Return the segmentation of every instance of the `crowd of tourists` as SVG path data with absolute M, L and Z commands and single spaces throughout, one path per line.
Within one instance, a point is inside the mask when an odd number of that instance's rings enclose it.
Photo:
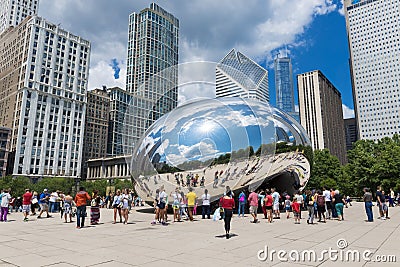
M 251 223 L 260 223 L 260 215 L 269 223 L 280 220 L 282 216 L 288 219 L 293 218 L 295 224 L 300 224 L 302 217 L 302 211 L 305 211 L 307 224 L 325 223 L 329 220 L 335 219 L 342 222 L 345 218 L 343 209 L 353 205 L 350 196 L 345 196 L 338 190 L 323 188 L 319 190 L 308 190 L 291 195 L 285 192 L 279 193 L 275 188 L 271 188 L 248 192 L 242 191 L 236 197 L 230 188 L 226 187 L 224 195 L 220 198 L 212 197 L 206 188 L 202 195 L 198 197 L 191 186 L 185 194 L 178 185 L 174 192 L 167 193 L 163 187 L 156 190 L 154 197 L 154 219 L 150 224 L 155 224 L 168 225 L 168 203 L 172 202 L 173 222 L 180 222 L 184 220 L 193 221 L 197 213 L 197 208 L 201 205 L 201 219 L 223 220 L 226 234 L 226 238 L 230 238 L 231 220 L 237 207 L 237 217 L 243 218 L 247 207 L 251 218 Z M 68 192 L 55 191 L 51 193 L 45 188 L 40 194 L 27 189 L 22 196 L 12 197 L 10 189 L 3 189 L 0 195 L 0 221 L 7 222 L 7 215 L 11 212 L 23 212 L 23 221 L 29 221 L 29 217 L 38 214 L 37 219 L 52 217 L 52 213 L 59 213 L 65 223 L 73 222 L 72 218 L 76 216 L 76 228 L 84 228 L 88 202 L 90 205 L 90 224 L 95 225 L 99 223 L 100 219 L 101 208 L 113 209 L 113 224 L 118 223 L 128 224 L 130 211 L 133 206 L 143 206 L 144 202 L 129 189 L 118 190 L 111 192 L 106 196 L 100 196 L 96 189 L 90 196 L 82 186 L 74 197 Z M 375 197 L 369 188 L 365 188 L 363 199 L 368 222 L 374 222 L 373 208 L 375 199 L 379 214 L 378 218 L 382 220 L 390 219 L 389 214 L 389 208 L 399 204 L 399 194 L 395 195 L 393 189 L 387 194 L 378 186 Z M 212 203 L 219 203 L 212 208 Z
M 144 206 L 143 200 L 139 197 L 134 195 L 133 191 L 128 189 L 118 190 L 114 193 L 111 192 L 105 197 L 100 196 L 98 191 L 94 190 L 90 197 L 83 187 L 80 187 L 78 191 L 73 198 L 70 192 L 66 193 L 59 191 L 50 192 L 45 188 L 42 193 L 33 192 L 29 189 L 25 189 L 25 194 L 16 198 L 11 196 L 11 189 L 3 189 L 0 194 L 0 222 L 7 222 L 7 215 L 13 212 L 23 212 L 23 221 L 29 221 L 29 216 L 33 216 L 38 215 L 36 219 L 49 218 L 54 216 L 50 214 L 59 213 L 65 223 L 69 223 L 73 222 L 72 218 L 76 216 L 76 228 L 81 229 L 85 224 L 85 219 L 87 217 L 87 206 L 90 202 L 90 224 L 95 225 L 99 223 L 100 219 L 100 208 L 109 208 L 114 210 L 114 223 L 116 223 L 117 213 L 119 216 L 120 222 L 126 224 L 128 223 L 129 212 L 133 206 Z

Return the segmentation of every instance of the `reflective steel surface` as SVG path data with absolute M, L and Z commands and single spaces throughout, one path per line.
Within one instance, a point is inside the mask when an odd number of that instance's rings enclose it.
M 222 196 L 228 186 L 234 191 L 245 189 L 250 191 L 259 188 L 276 187 L 280 193 L 286 192 L 291 193 L 304 187 L 308 180 L 310 172 L 310 164 L 305 155 L 311 153 L 310 142 L 303 128 L 292 118 L 283 112 L 263 102 L 248 99 L 232 98 L 205 99 L 178 107 L 155 122 L 146 132 L 144 136 L 135 147 L 130 168 L 136 183 L 136 190 L 141 197 L 149 203 L 154 200 L 156 189 L 164 188 L 168 194 L 175 191 L 177 187 L 186 194 L 190 186 L 199 197 L 204 193 L 204 188 L 208 189 L 213 201 Z M 173 202 L 170 196 L 169 203 Z

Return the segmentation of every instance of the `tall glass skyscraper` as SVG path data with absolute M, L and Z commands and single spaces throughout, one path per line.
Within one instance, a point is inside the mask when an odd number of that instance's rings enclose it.
M 295 112 L 294 97 L 293 75 L 292 70 L 292 65 L 290 57 L 277 57 L 274 61 L 275 82 L 276 96 L 276 106 L 280 109 L 288 113 L 292 113 Z
M 124 129 L 128 134 L 130 140 L 126 140 L 125 143 L 134 144 L 154 121 L 177 106 L 178 98 L 178 66 L 179 20 L 156 4 L 152 3 L 149 8 L 146 8 L 139 13 L 132 13 L 129 18 L 128 47 L 126 88 L 127 92 L 132 95 L 132 99 L 129 109 L 129 117 L 133 117 L 133 121 L 134 129 Z M 125 150 L 123 154 L 128 154 L 131 152 Z
M 262 101 L 269 102 L 268 79 L 268 72 L 258 64 L 233 48 L 217 65 L 216 70 L 216 97 L 237 97 L 258 99 Z
M 384 137 L 389 137 L 400 133 L 400 84 L 400 70 L 399 66 L 400 52 L 399 34 L 400 30 L 400 0 L 345 0 L 345 14 L 350 54 L 352 82 L 355 112 L 358 128 L 358 132 L 360 139 L 378 140 Z

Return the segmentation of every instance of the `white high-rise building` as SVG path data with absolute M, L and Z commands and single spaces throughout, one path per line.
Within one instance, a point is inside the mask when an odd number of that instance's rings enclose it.
M 400 0 L 345 0 L 345 13 L 350 53 L 352 81 L 355 111 L 358 127 L 358 133 L 361 139 L 378 140 L 385 137 L 400 133 L 400 43 L 399 39 L 400 29 Z
M 216 65 L 216 97 L 236 97 L 257 99 L 261 101 L 269 102 L 268 77 L 268 71 L 252 60 L 234 49 L 233 49 Z
M 39 0 L 0 0 L 0 35 L 4 31 L 11 26 L 16 26 L 20 23 L 27 17 L 36 15 L 38 10 Z
M 144 9 L 138 13 L 132 13 L 129 17 L 128 44 L 127 69 L 126 90 L 128 94 L 131 94 L 131 104 L 128 112 L 125 116 L 127 120 L 127 128 L 117 130 L 125 132 L 124 149 L 119 155 L 124 154 L 130 154 L 134 143 L 138 140 L 153 122 L 176 107 L 178 100 L 178 55 L 179 33 L 179 20 L 171 14 L 153 2 L 149 7 Z M 133 123 L 134 127 L 130 127 Z
M 0 125 L 12 128 L 11 141 L 11 151 L 14 157 L 13 175 L 34 178 L 59 176 L 64 177 L 79 178 L 81 170 L 86 101 L 86 97 L 90 52 L 90 42 L 63 29 L 37 16 L 23 20 L 18 26 L 10 29 L 0 36 L 0 115 Z

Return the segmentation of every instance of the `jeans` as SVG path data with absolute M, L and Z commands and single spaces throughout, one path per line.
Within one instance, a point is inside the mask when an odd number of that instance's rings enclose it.
M 59 212 L 60 208 L 60 202 L 55 202 L 54 205 L 54 209 L 55 211 L 53 212 Z
M 314 216 L 314 211 L 315 213 L 314 206 L 307 206 L 308 212 L 309 213 L 308 220 L 309 223 L 313 224 Z
M 51 202 L 50 200 L 49 205 L 49 211 L 50 213 L 54 213 L 55 211 L 55 202 Z
M 205 215 L 207 215 L 207 218 L 210 219 L 210 205 L 203 205 L 202 208 L 202 219 L 205 219 Z
M 77 218 L 77 227 L 84 227 L 85 218 L 86 212 L 86 206 L 79 206 L 78 205 L 76 214 Z
M 373 216 L 372 205 L 373 205 L 371 201 L 367 202 L 365 202 L 365 208 L 367 216 L 369 222 L 372 222 L 373 220 Z
M 244 218 L 244 216 L 245 202 L 239 202 L 238 209 L 238 213 L 239 217 L 241 214 Z
M 0 215 L 0 221 L 7 221 L 8 209 L 9 211 L 8 207 L 1 207 L 0 212 L 1 210 Z
M 233 214 L 232 209 L 224 209 L 224 215 L 225 229 L 226 233 L 229 233 L 230 231 L 230 227 L 231 219 Z

